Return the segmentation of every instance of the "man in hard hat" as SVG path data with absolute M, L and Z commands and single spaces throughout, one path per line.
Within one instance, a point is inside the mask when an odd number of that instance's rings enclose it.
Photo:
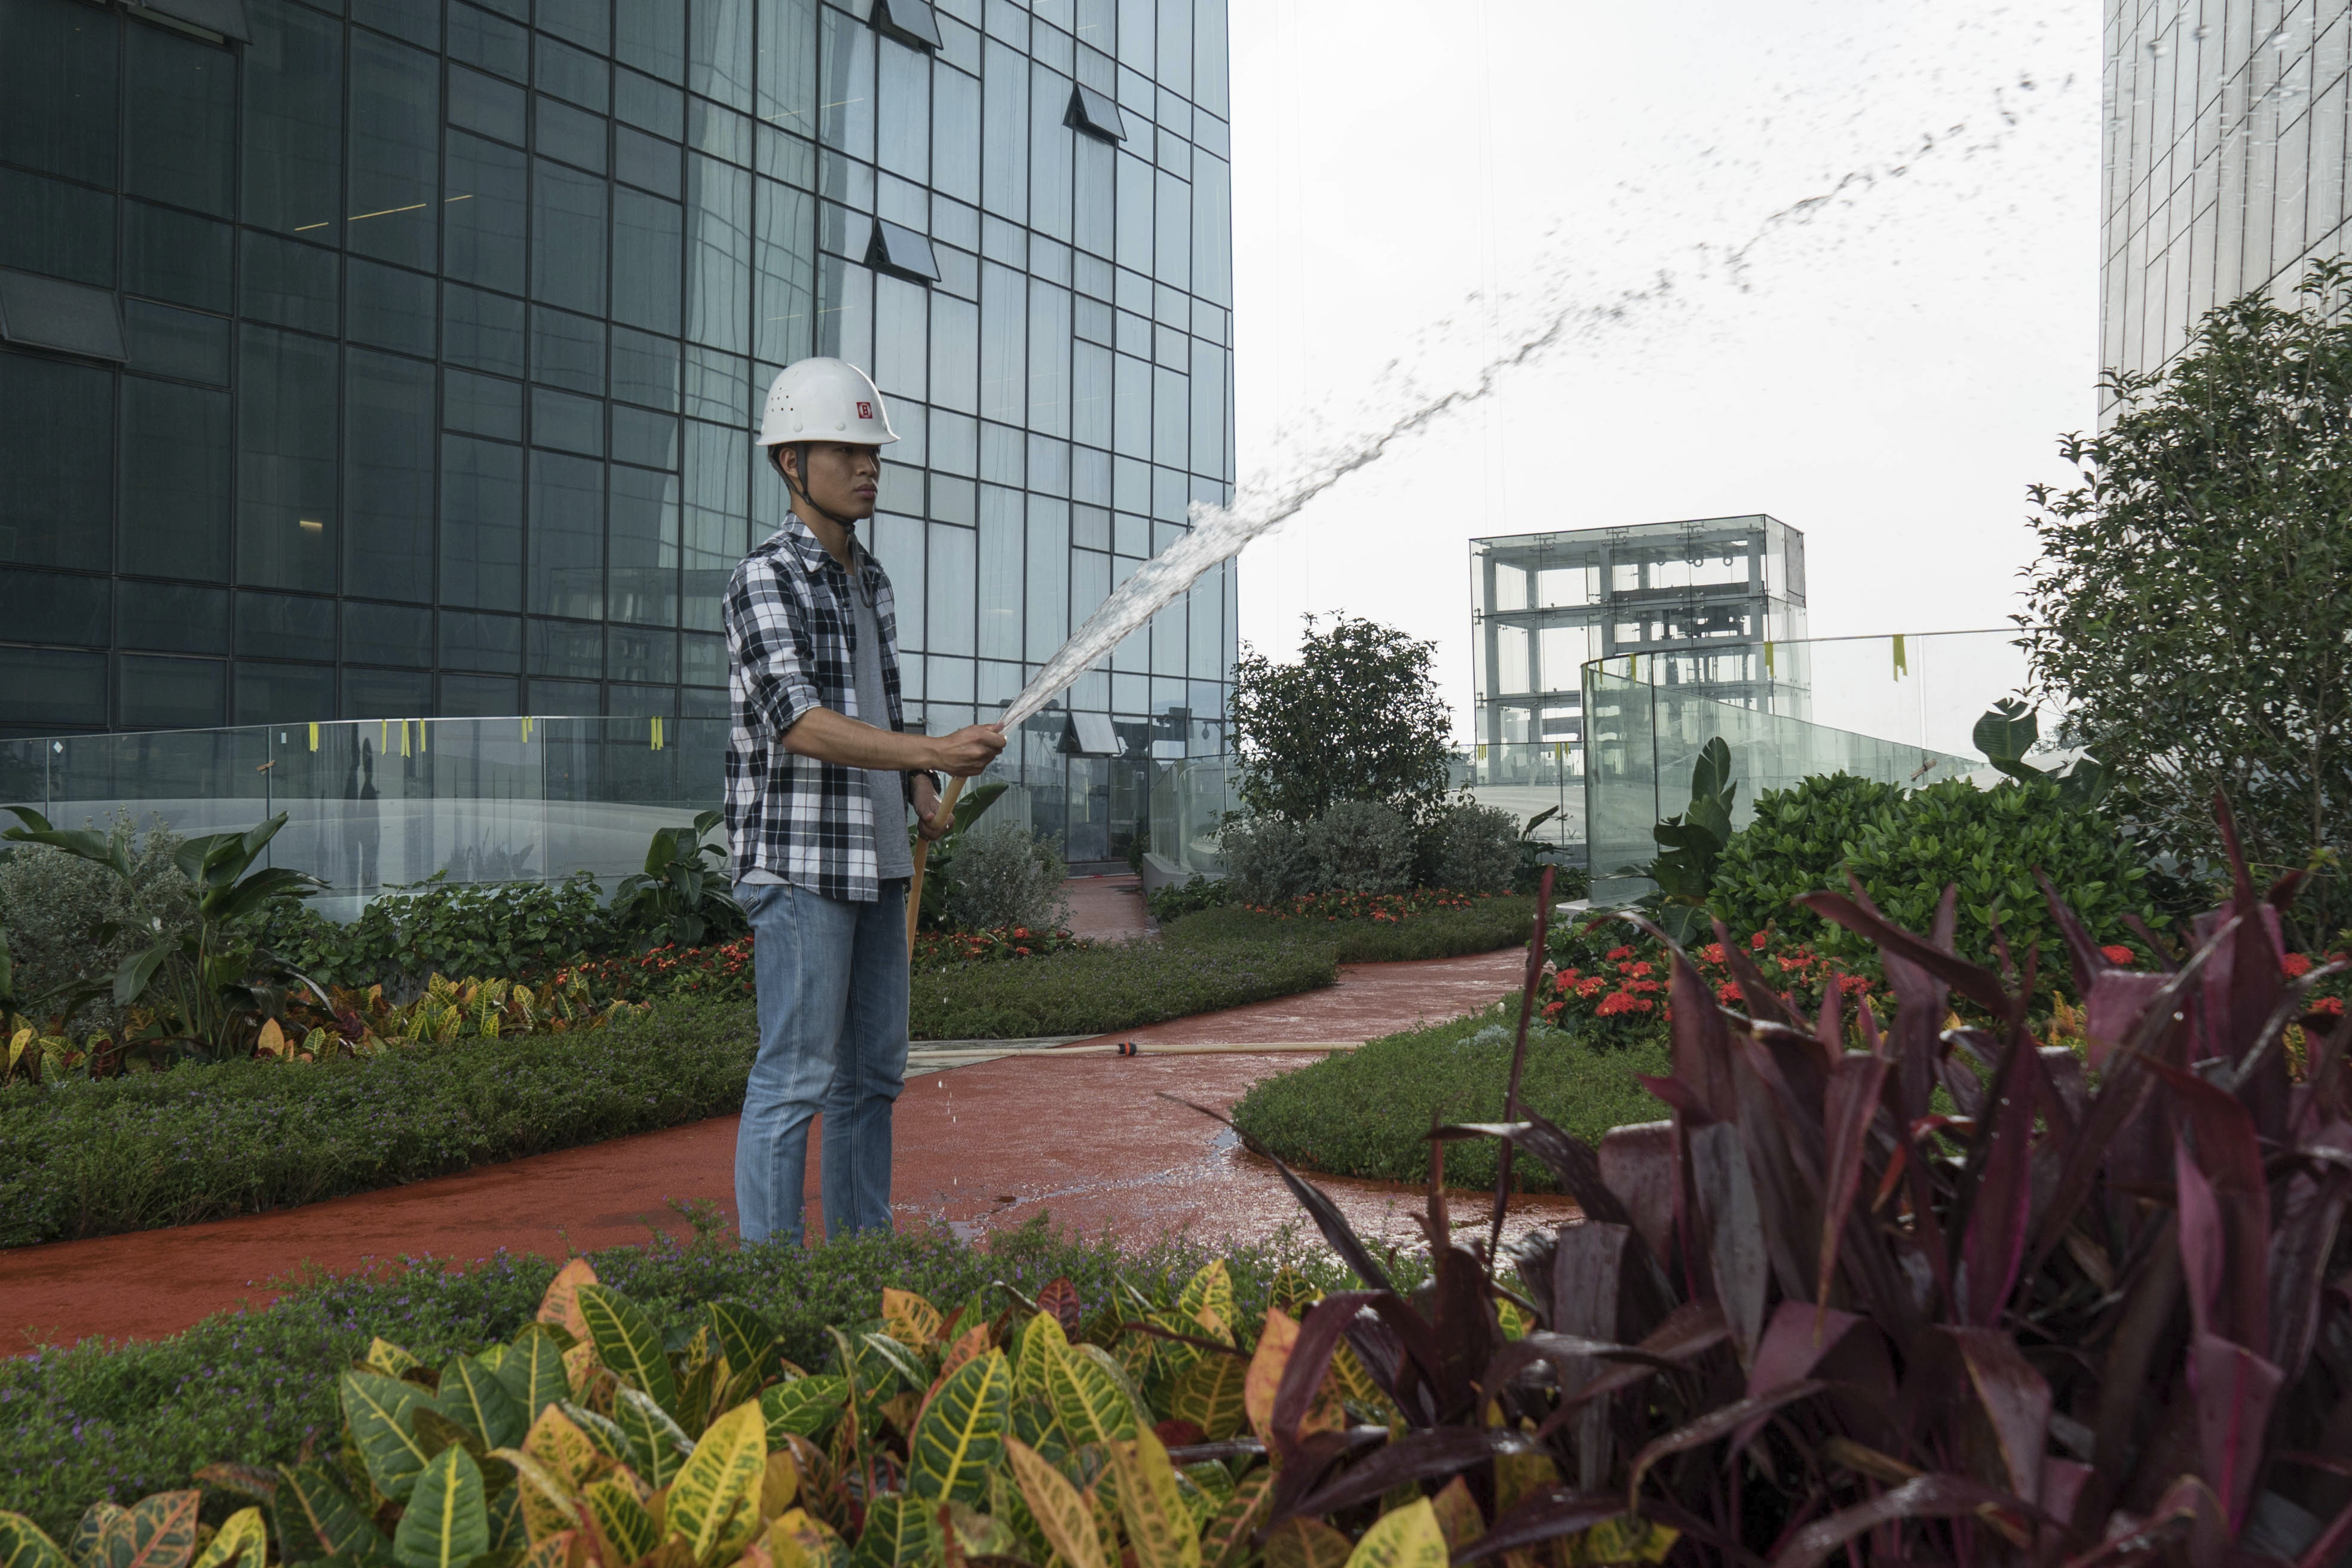
M 723 602 L 732 695 L 726 807 L 736 891 L 752 923 L 760 1039 L 739 1130 L 736 1166 L 739 1226 L 744 1240 L 803 1239 L 802 1208 L 809 1122 L 822 1110 L 822 1190 L 825 1235 L 890 1228 L 891 1118 L 908 1054 L 908 977 L 905 906 L 912 863 L 905 828 L 911 805 L 928 839 L 940 837 L 938 772 L 967 776 L 982 772 L 1004 745 L 1001 725 L 971 725 L 941 738 L 903 731 L 894 602 L 888 576 L 855 531 L 875 510 L 882 447 L 896 440 L 877 387 L 862 371 L 838 359 L 811 358 L 785 369 L 768 393 L 758 437 L 792 499 L 782 527 L 736 566 Z

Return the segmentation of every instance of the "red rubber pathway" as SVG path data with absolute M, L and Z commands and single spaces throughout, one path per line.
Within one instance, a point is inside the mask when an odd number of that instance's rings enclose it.
M 501 1247 L 551 1256 L 645 1241 L 648 1228 L 689 1230 L 669 1203 L 708 1199 L 732 1218 L 733 1116 L 287 1210 L 184 1227 L 0 1251 L 0 1319 L 35 1343 L 170 1334 L 215 1311 L 271 1299 L 262 1282 L 308 1265 L 341 1273 L 404 1255 L 478 1259 Z M 1258 1079 L 1320 1059 L 1311 1053 L 997 1059 L 910 1079 L 898 1110 L 894 1202 L 902 1229 L 942 1223 L 969 1238 L 1047 1213 L 1057 1226 L 1138 1239 L 1181 1230 L 1210 1239 L 1264 1237 L 1302 1218 L 1271 1167 L 1239 1152 L 1222 1125 L 1156 1096 L 1162 1089 L 1223 1110 Z M 1161 1043 L 1241 1043 L 1368 1038 L 1462 1014 L 1517 987 L 1523 958 L 1514 951 L 1454 960 L 1347 966 L 1335 987 L 1137 1030 L 1125 1037 Z M 1414 1194 L 1379 1183 L 1324 1181 L 1368 1240 L 1412 1245 Z M 1556 1224 L 1577 1212 L 1565 1199 L 1516 1200 L 1511 1226 Z M 1475 1202 L 1457 1208 L 1457 1225 L 1474 1224 Z M 811 1198 L 818 1163 L 811 1147 Z

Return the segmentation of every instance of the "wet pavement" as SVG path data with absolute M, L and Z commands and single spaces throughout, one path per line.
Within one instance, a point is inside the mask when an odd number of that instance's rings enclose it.
M 690 1234 L 681 1205 L 707 1201 L 732 1220 L 732 1116 L 287 1210 L 185 1227 L 0 1251 L 0 1291 L 7 1321 L 35 1342 L 167 1335 L 212 1312 L 271 1298 L 263 1282 L 306 1266 L 343 1273 L 406 1254 L 474 1261 L 501 1247 L 551 1256 L 646 1241 L 649 1228 Z M 969 1239 L 1045 1215 L 1056 1226 L 1140 1242 L 1175 1232 L 1205 1241 L 1264 1239 L 1292 1225 L 1312 1233 L 1271 1166 L 1239 1151 L 1225 1127 L 1160 1095 L 1164 1093 L 1224 1110 L 1255 1080 L 1321 1059 L 1312 1053 L 1219 1055 L 1014 1057 L 910 1077 L 898 1111 L 893 1200 L 902 1229 L 942 1224 Z M 1507 952 L 1462 959 L 1348 966 L 1332 988 L 1134 1030 L 1122 1037 L 1160 1044 L 1241 1044 L 1372 1037 L 1485 1005 L 1517 984 L 1523 959 Z M 1368 1242 L 1412 1247 L 1417 1193 L 1385 1184 L 1321 1180 Z M 1510 1229 L 1575 1217 L 1571 1202 L 1545 1194 L 1514 1201 Z M 1486 1212 L 1467 1194 L 1455 1211 L 1458 1226 Z M 810 1197 L 815 1197 L 816 1142 L 812 1140 Z
M 1075 936 L 1097 941 L 1122 941 L 1157 935 L 1156 923 L 1151 921 L 1141 895 L 1140 878 L 1129 875 L 1070 878 L 1065 882 L 1062 892 L 1068 904 L 1067 927 Z

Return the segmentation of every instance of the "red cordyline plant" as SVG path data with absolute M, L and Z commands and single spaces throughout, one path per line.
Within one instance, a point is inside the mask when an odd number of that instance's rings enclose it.
M 2230 903 L 2196 921 L 2193 954 L 2168 972 L 2117 968 L 2051 893 L 2085 1005 L 2086 1058 L 2038 1042 L 2025 1026 L 2038 952 L 1996 974 L 1952 955 L 1953 897 L 1927 937 L 1894 928 L 1861 895 L 1812 894 L 1810 907 L 1877 943 L 1897 1008 L 1887 1034 L 1864 1011 L 1854 1050 L 1835 993 L 1810 1020 L 1774 993 L 1735 942 L 1724 940 L 1748 1012 L 1721 1007 L 1685 954 L 1673 951 L 1673 1075 L 1650 1083 L 1673 1119 L 1612 1131 L 1596 1151 L 1540 1119 L 1435 1131 L 1427 1221 L 1433 1279 L 1402 1295 L 1320 1191 L 1285 1170 L 1290 1187 L 1369 1289 L 1328 1297 L 1308 1311 L 1274 1399 L 1270 1429 L 1280 1473 L 1275 1516 L 1349 1517 L 1462 1477 L 1484 1514 L 1455 1563 L 1538 1549 L 1630 1510 L 1650 1523 L 1649 1559 L 1696 1564 L 2021 1563 L 2338 1564 L 2352 1552 L 2352 1254 L 2340 1224 L 2352 1186 L 2352 1079 L 2345 1021 L 2305 1007 L 2310 985 L 2339 965 L 2284 975 L 2279 918 L 2297 879 L 2257 894 L 2221 806 L 2236 876 Z M 1588 1217 L 1517 1250 L 1515 1285 L 1494 1277 L 1495 1258 L 1456 1240 L 1437 1178 L 1445 1141 L 1500 1137 L 1549 1165 Z M 1327 1365 L 1346 1342 L 1402 1412 L 1402 1426 L 1332 1430 L 1310 1418 Z M 1998 1025 L 1943 1030 L 1955 993 Z M 2308 1067 L 2298 1080 L 2284 1045 L 2299 1029 Z M 1537 1327 L 1507 1339 L 1498 1302 Z

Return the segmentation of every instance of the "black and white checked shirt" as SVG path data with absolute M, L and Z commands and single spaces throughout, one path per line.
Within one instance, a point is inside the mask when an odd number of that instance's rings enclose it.
M 894 731 L 903 728 L 894 598 L 887 576 L 872 553 L 853 538 L 851 550 L 879 627 L 886 716 L 859 714 L 855 693 L 855 618 L 850 577 L 801 520 L 788 512 L 782 529 L 747 554 L 731 574 L 721 611 L 730 656 L 732 726 L 726 758 L 726 819 L 737 881 L 759 869 L 827 897 L 864 903 L 878 897 L 873 814 L 865 772 L 787 752 L 781 739 L 806 712 L 820 706 Z

